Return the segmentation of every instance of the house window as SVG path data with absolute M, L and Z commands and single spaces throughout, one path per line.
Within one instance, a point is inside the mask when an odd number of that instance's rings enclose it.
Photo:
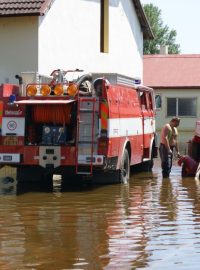
M 108 42 L 109 36 L 109 0 L 100 0 L 101 6 L 101 8 L 100 13 L 101 11 L 100 18 L 100 51 L 104 53 L 108 53 L 109 46 Z
M 197 111 L 197 98 L 167 98 L 167 116 L 177 116 L 184 117 L 182 116 L 191 117 L 196 117 Z

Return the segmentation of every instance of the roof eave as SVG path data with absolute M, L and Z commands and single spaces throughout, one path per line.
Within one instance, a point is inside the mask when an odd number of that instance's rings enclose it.
M 16 17 L 33 16 L 44 16 L 48 11 L 55 0 L 45 0 L 43 4 L 42 4 L 40 9 L 39 10 L 39 11 L 32 12 L 18 13 L 2 14 L 0 12 L 0 17 Z
M 154 35 L 151 28 L 145 13 L 142 5 L 141 4 L 140 0 L 133 0 L 133 4 L 134 4 L 137 15 L 143 32 L 144 39 L 154 39 Z
M 35 16 L 43 16 L 44 14 L 45 13 L 36 12 L 34 13 L 33 11 L 32 13 L 28 13 L 16 14 L 15 13 L 11 14 L 0 14 L 0 17 L 20 17 Z
M 44 1 L 44 2 L 41 7 L 40 12 L 40 16 L 42 16 L 46 14 L 55 0 L 48 0 Z

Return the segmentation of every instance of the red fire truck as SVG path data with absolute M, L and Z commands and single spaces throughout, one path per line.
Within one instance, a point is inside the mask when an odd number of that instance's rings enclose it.
M 130 175 L 130 166 L 140 164 L 143 170 L 151 170 L 153 163 L 153 158 L 157 156 L 157 150 L 155 126 L 155 105 L 153 89 L 140 85 L 132 78 L 114 73 L 89 73 L 85 74 L 80 70 L 54 70 L 46 80 L 41 75 L 35 76 L 35 82 L 29 72 L 15 76 L 19 81 L 19 85 L 4 84 L 0 86 L 2 117 L 1 121 L 0 152 L 0 166 L 9 165 L 17 167 L 17 180 L 22 181 L 52 179 L 52 174 L 61 174 L 63 182 L 75 175 L 89 177 L 99 177 L 104 182 L 127 182 Z M 32 78 L 28 80 L 27 75 Z

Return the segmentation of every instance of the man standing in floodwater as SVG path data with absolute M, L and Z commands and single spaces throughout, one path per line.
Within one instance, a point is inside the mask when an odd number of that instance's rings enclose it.
M 161 161 L 162 173 L 163 177 L 169 177 L 171 171 L 172 165 L 173 153 L 174 149 L 175 149 L 177 153 L 177 157 L 180 157 L 180 155 L 178 147 L 178 132 L 177 127 L 179 126 L 180 122 L 180 118 L 176 117 L 173 117 L 170 122 L 164 125 L 161 131 L 161 137 L 160 139 L 161 141 L 159 149 Z

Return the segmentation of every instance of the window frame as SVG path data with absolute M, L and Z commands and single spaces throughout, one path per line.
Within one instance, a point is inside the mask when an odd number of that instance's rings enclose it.
M 100 0 L 100 52 L 104 53 L 108 53 L 109 51 L 109 0 Z
M 196 118 L 197 116 L 197 112 L 198 98 L 196 97 L 167 97 L 166 104 L 166 117 L 172 117 L 174 116 L 188 118 Z M 179 114 L 179 100 L 181 100 L 181 99 L 189 100 L 193 101 L 192 100 L 196 101 L 195 115 L 185 115 Z M 175 113 L 174 115 L 169 115 L 168 112 L 168 100 L 170 99 L 175 99 L 176 104 Z
M 162 95 L 160 93 L 156 93 L 155 96 L 155 102 L 156 110 L 161 110 L 163 106 Z M 159 97 L 160 99 L 160 107 L 157 107 L 157 104 L 156 97 Z

